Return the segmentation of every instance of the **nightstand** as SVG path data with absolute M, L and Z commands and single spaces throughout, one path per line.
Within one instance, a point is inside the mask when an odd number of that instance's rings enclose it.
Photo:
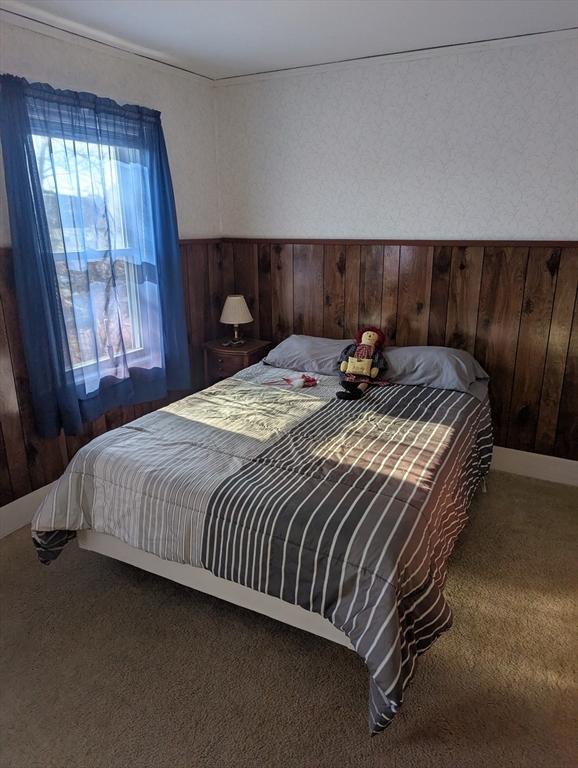
M 257 339 L 246 339 L 244 345 L 224 347 L 221 343 L 226 339 L 217 339 L 206 342 L 203 346 L 204 350 L 204 363 L 205 383 L 206 387 L 228 377 L 249 366 L 260 361 L 267 353 L 272 346 L 271 342 Z

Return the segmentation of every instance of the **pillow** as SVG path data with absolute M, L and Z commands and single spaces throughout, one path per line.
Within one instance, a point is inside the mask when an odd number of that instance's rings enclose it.
M 489 378 L 487 374 L 471 354 L 464 350 L 446 347 L 424 346 L 390 347 L 385 349 L 384 353 L 388 366 L 386 378 L 393 383 L 423 386 L 442 389 L 455 390 L 472 394 L 477 397 L 481 388 L 473 386 L 478 382 L 487 382 Z
M 466 392 L 480 399 L 490 377 L 468 351 L 446 347 L 422 346 L 410 346 L 406 347 L 386 347 L 383 352 L 388 366 L 385 376 L 392 383 L 422 386 Z M 300 335 L 292 335 L 271 350 L 263 362 L 272 366 L 305 372 L 337 376 L 339 372 L 338 359 L 344 348 L 354 340 L 340 340 Z
M 263 361 L 264 363 L 275 367 L 327 375 L 339 375 L 338 360 L 341 353 L 347 345 L 353 343 L 354 340 L 332 339 L 294 334 L 272 349 Z

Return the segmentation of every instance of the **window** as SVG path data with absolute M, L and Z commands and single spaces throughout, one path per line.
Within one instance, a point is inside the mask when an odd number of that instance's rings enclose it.
M 70 366 L 75 371 L 83 371 L 83 381 L 93 373 L 95 389 L 104 372 L 122 379 L 122 368 L 129 364 L 145 368 L 160 365 L 159 356 L 151 353 L 155 345 L 145 343 L 148 334 L 160 341 L 158 302 L 151 301 L 151 287 L 146 287 L 147 269 L 140 261 L 139 254 L 153 251 L 152 244 L 147 242 L 146 227 L 138 223 L 150 215 L 147 172 L 142 150 L 33 134 L 33 141 L 64 317 Z
M 5 73 L 0 76 L 0 129 L 14 258 L 14 280 L 34 418 L 40 435 L 53 438 L 63 429 L 68 435 L 81 434 L 84 424 L 117 407 L 158 400 L 172 390 L 189 390 L 190 376 L 176 213 L 169 165 L 159 112 L 142 106 L 118 103 L 94 94 L 55 89 L 49 84 L 33 83 Z

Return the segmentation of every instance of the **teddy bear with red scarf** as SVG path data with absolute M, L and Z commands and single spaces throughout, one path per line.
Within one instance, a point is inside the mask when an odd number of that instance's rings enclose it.
M 387 383 L 379 377 L 387 370 L 387 363 L 382 353 L 385 337 L 381 330 L 373 326 L 366 326 L 359 329 L 356 335 L 354 343 L 347 346 L 340 355 L 339 362 L 341 385 L 345 391 L 336 392 L 336 398 L 343 400 L 355 400 L 360 399 L 371 384 L 382 384 Z

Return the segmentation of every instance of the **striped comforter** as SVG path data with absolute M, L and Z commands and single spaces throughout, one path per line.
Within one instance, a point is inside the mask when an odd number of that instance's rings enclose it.
M 490 466 L 492 438 L 488 400 L 453 391 L 400 385 L 375 387 L 360 401 L 337 401 L 334 396 L 338 383 L 335 377 L 321 377 L 317 388 L 292 391 L 264 383 L 284 373 L 259 364 L 212 387 L 97 438 L 78 452 L 35 516 L 32 529 L 41 557 L 49 560 L 51 545 L 58 549 L 70 534 L 53 534 L 88 528 L 118 537 L 126 543 L 169 560 L 206 568 L 216 575 L 320 613 L 346 634 L 370 672 L 370 729 L 374 733 L 384 729 L 396 714 L 418 658 L 451 623 L 451 609 L 442 595 L 448 556 L 464 523 L 475 488 Z

